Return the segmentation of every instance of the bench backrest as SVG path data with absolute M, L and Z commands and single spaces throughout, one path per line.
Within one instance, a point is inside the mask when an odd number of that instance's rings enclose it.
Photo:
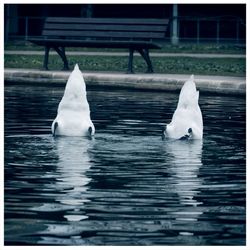
M 82 18 L 60 17 L 48 17 L 45 21 L 43 29 L 42 35 L 51 38 L 83 39 L 90 38 L 98 39 L 133 40 L 139 40 L 144 39 L 148 40 L 164 38 L 168 25 L 168 19 L 140 19 L 118 18 Z

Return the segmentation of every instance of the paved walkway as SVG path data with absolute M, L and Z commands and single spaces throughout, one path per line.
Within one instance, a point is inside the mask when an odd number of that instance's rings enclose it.
M 155 52 L 151 52 L 150 55 L 152 57 L 183 57 L 204 58 L 246 58 L 246 54 L 216 54 L 212 53 L 207 54 L 199 53 L 163 53 L 165 52 L 160 53 Z M 101 52 L 81 51 L 66 51 L 66 55 L 84 56 L 128 56 L 128 52 L 105 52 L 99 51 Z M 17 50 L 17 51 L 10 50 L 6 50 L 5 52 L 4 50 L 4 54 L 9 55 L 44 55 L 44 51 L 21 51 Z M 51 50 L 50 54 L 54 55 L 56 52 Z M 135 52 L 135 56 L 139 56 L 139 54 Z
M 183 84 L 191 75 L 169 74 L 128 74 L 116 72 L 82 72 L 87 86 L 100 86 L 108 88 L 122 88 L 143 90 L 166 91 L 179 91 L 183 85 Z M 25 69 L 5 69 L 4 74 L 5 84 L 17 83 L 20 84 L 28 84 L 56 86 L 64 86 L 69 76 L 70 72 L 68 71 L 49 71 Z M 194 76 L 197 87 L 201 93 L 217 93 L 221 94 L 246 95 L 246 78 L 244 77 L 209 76 L 199 75 Z

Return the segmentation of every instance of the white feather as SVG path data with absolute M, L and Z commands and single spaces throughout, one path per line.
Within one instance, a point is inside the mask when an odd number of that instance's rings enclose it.
M 172 120 L 170 124 L 166 125 L 165 135 L 170 138 L 179 139 L 184 136 L 188 134 L 188 129 L 192 127 L 192 139 L 202 139 L 203 135 L 203 123 L 202 114 L 198 103 L 199 97 L 199 91 L 196 90 L 196 86 L 195 84 L 193 74 L 189 80 L 185 82 L 181 90 L 177 107 L 173 115 Z
M 65 88 L 64 95 L 60 103 L 59 104 L 57 112 L 57 116 L 53 122 L 51 128 L 53 133 L 55 131 L 55 135 L 76 136 L 89 136 L 89 129 L 91 126 L 91 135 L 94 135 L 95 129 L 90 117 L 90 112 L 89 105 L 87 100 L 86 91 L 86 86 L 81 72 L 77 64 L 76 64 L 74 69 L 70 75 Z M 55 130 L 55 125 L 57 122 L 58 126 Z

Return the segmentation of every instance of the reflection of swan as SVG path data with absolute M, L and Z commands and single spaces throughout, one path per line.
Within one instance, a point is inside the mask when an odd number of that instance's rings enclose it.
M 90 117 L 90 111 L 89 106 L 86 95 L 86 86 L 80 70 L 77 63 L 67 82 L 65 89 L 64 95 L 58 107 L 58 111 L 57 116 L 53 122 L 51 127 L 53 135 L 78 136 L 89 136 L 95 134 L 95 129 Z
M 59 137 L 54 140 L 55 150 L 58 156 L 57 167 L 55 170 L 47 172 L 44 177 L 53 181 L 45 184 L 43 189 L 40 190 L 41 194 L 45 196 L 48 202 L 32 208 L 33 211 L 52 212 L 60 211 L 63 216 L 69 223 L 48 223 L 46 228 L 40 231 L 41 239 L 38 243 L 41 244 L 47 244 L 52 239 L 45 235 L 60 235 L 71 235 L 73 230 L 77 230 L 77 235 L 82 230 L 75 227 L 76 223 L 88 218 L 85 211 L 85 205 L 88 201 L 88 185 L 92 179 L 88 177 L 87 178 L 86 173 L 91 166 L 89 155 L 89 151 L 94 144 L 94 140 L 89 140 L 88 138 L 80 137 Z
M 53 197 L 56 202 L 50 203 L 45 203 L 32 208 L 32 210 L 37 211 L 49 212 L 54 211 L 66 211 L 65 218 L 70 221 L 79 221 L 87 218 L 80 209 L 84 209 L 82 205 L 89 201 L 87 197 L 88 188 L 87 186 L 91 179 L 86 176 L 86 172 L 91 166 L 88 151 L 92 146 L 94 141 L 83 137 L 60 137 L 55 140 L 55 149 L 58 156 L 57 169 L 48 172 L 42 177 L 46 178 L 50 178 L 54 181 L 45 184 L 43 189 L 41 187 L 41 194 L 45 196 Z M 47 231 L 51 231 L 49 227 Z
M 199 169 L 202 165 L 201 159 L 202 153 L 202 141 L 200 140 L 185 141 L 179 140 L 168 140 L 166 143 L 166 151 L 169 155 L 169 158 L 171 161 L 169 165 L 171 169 L 169 169 L 173 179 L 173 187 L 175 191 L 179 197 L 180 204 L 187 208 L 180 211 L 175 212 L 177 220 L 188 220 L 195 221 L 200 214 L 203 214 L 198 210 L 194 208 L 203 203 L 198 201 L 197 201 L 195 197 L 200 191 L 198 190 L 201 188 L 202 182 L 201 178 L 198 175 Z M 193 209 L 188 209 L 188 207 L 193 207 Z
M 166 129 L 164 132 L 164 136 L 169 138 L 178 139 L 183 139 L 187 138 L 194 139 L 202 139 L 203 135 L 203 125 L 202 114 L 198 104 L 199 93 L 196 89 L 195 83 L 192 75 L 188 81 L 186 81 L 181 90 L 179 97 L 179 101 L 177 107 L 173 115 L 172 120 L 170 124 L 166 125 Z
M 93 141 L 86 138 L 81 138 L 77 137 L 73 138 L 63 137 L 56 140 L 57 149 L 59 157 L 57 170 L 58 174 L 57 180 L 55 188 L 60 190 L 62 194 L 56 199 L 62 204 L 74 206 L 74 210 L 72 214 L 63 216 L 69 220 L 80 220 L 86 218 L 86 216 L 81 214 L 79 216 L 79 210 L 84 203 L 88 201 L 86 197 L 87 185 L 91 180 L 86 175 L 86 171 L 91 167 L 89 158 L 88 151 L 93 142 Z

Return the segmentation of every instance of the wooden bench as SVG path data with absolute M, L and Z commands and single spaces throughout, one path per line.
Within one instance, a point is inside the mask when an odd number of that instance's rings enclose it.
M 52 47 L 55 50 L 61 58 L 64 64 L 63 70 L 69 70 L 68 61 L 65 52 L 65 47 L 80 47 L 103 48 L 124 48 L 129 49 L 128 73 L 133 73 L 133 57 L 134 51 L 138 51 L 147 64 L 147 72 L 152 73 L 153 69 L 149 54 L 149 49 L 160 49 L 161 47 L 157 42 L 164 38 L 168 25 L 168 19 L 140 19 L 118 18 L 82 18 L 60 17 L 49 17 L 45 20 L 41 36 L 28 39 L 31 42 L 41 46 L 45 46 L 45 53 L 43 67 L 48 71 L 48 66 L 49 52 Z

